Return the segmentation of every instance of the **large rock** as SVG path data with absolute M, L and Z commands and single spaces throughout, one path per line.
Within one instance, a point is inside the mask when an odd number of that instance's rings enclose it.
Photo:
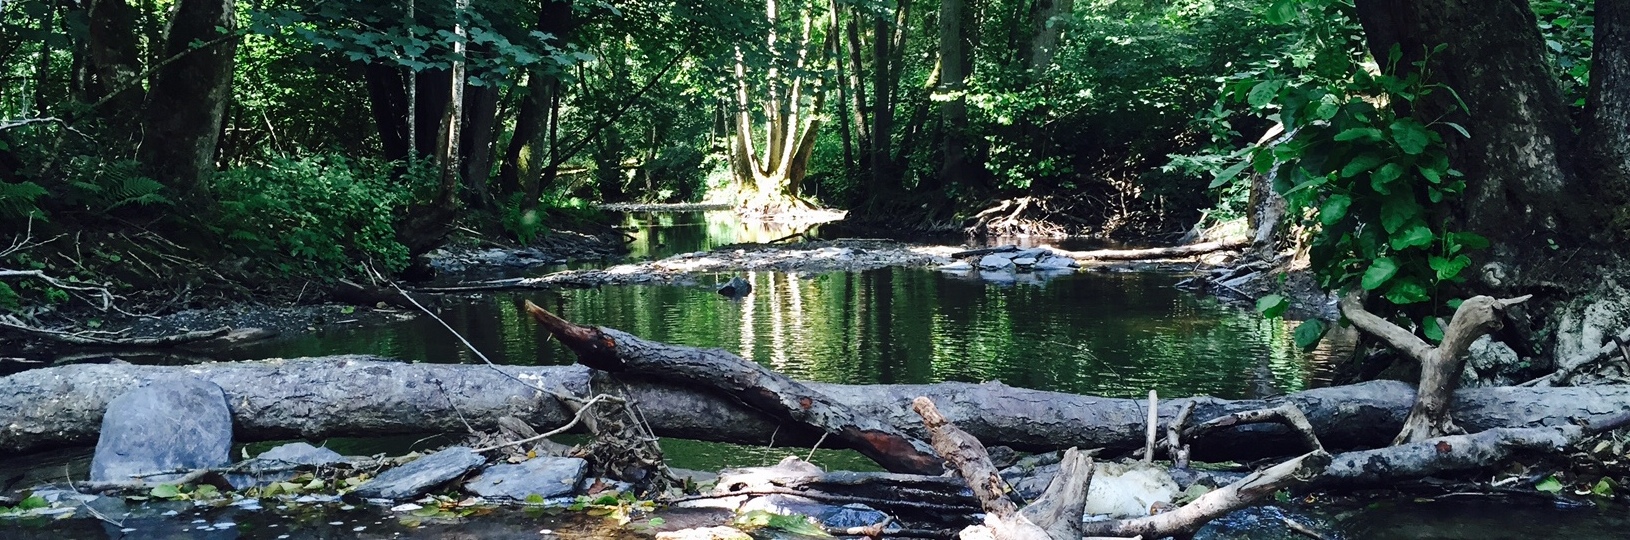
M 349 462 L 345 457 L 332 450 L 313 446 L 303 441 L 281 445 L 266 451 L 236 468 L 244 472 L 227 474 L 228 481 L 236 488 L 241 489 L 251 486 L 264 485 L 293 478 L 298 472 L 292 467 L 299 466 L 316 468 Z
M 586 473 L 587 463 L 584 459 L 564 457 L 538 457 L 519 464 L 506 464 L 489 467 L 465 484 L 465 489 L 482 497 L 524 500 L 534 494 L 546 499 L 571 494 Z
M 400 500 L 418 496 L 452 480 L 484 464 L 486 460 L 469 448 L 462 446 L 454 446 L 386 471 L 375 478 L 359 486 L 352 494 L 363 498 Z
M 229 463 L 232 438 L 232 417 L 222 389 L 213 383 L 190 377 L 179 377 L 159 381 L 126 393 L 110 401 L 104 415 L 91 467 L 90 478 L 92 482 L 126 482 L 137 479 L 132 476 L 156 472 L 217 467 Z M 160 483 L 178 478 L 178 474 L 143 477 L 149 483 Z

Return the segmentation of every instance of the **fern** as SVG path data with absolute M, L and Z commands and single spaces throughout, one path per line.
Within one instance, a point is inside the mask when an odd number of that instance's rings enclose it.
M 27 217 L 31 215 L 38 217 L 43 214 L 35 201 L 47 193 L 44 188 L 35 183 L 26 181 L 18 183 L 0 182 L 0 218 L 7 219 L 18 219 Z
M 129 176 L 122 179 L 113 190 L 109 190 L 108 200 L 113 202 L 106 207 L 107 211 L 130 204 L 141 206 L 149 206 L 157 204 L 166 205 L 172 205 L 172 201 L 161 193 L 165 186 L 150 178 L 143 176 Z
M 68 183 L 70 201 L 105 212 L 129 205 L 145 206 L 158 205 L 173 205 L 172 201 L 163 194 L 164 185 L 141 174 L 139 163 L 133 160 L 104 161 L 86 156 L 74 159 L 70 166 Z

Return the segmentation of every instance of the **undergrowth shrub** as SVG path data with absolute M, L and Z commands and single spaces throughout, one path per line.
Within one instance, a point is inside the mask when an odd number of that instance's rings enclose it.
M 407 266 L 408 250 L 396 239 L 393 224 L 401 209 L 411 202 L 409 191 L 391 178 L 391 164 L 369 160 L 351 160 L 335 155 L 319 155 L 295 159 L 281 158 L 266 166 L 227 170 L 215 176 L 213 188 L 221 210 L 216 231 L 228 240 L 229 248 L 246 255 L 276 255 L 275 261 L 269 261 L 280 274 L 300 272 L 337 273 L 346 271 L 354 261 L 369 261 L 382 271 L 396 272 Z M 407 179 L 426 177 L 432 172 L 420 167 L 408 170 Z

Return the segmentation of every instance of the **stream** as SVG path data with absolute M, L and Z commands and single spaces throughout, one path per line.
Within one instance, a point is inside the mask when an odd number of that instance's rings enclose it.
M 1149 272 L 1085 272 L 1023 282 L 994 282 L 926 269 L 892 269 L 814 274 L 757 272 L 739 274 L 753 285 L 753 294 L 738 300 L 718 295 L 712 286 L 730 275 L 701 275 L 697 285 L 649 285 L 489 294 L 443 305 L 440 316 L 496 363 L 534 365 L 570 364 L 572 353 L 550 340 L 518 308 L 528 298 L 574 321 L 617 328 L 649 339 L 701 347 L 720 347 L 799 379 L 852 384 L 998 380 L 1012 386 L 1116 397 L 1142 397 L 1152 388 L 1164 396 L 1266 397 L 1320 385 L 1333 350 L 1298 351 L 1291 339 L 1294 322 L 1261 319 L 1253 311 L 1174 288 L 1181 275 Z M 484 516 L 441 523 L 329 500 L 292 505 L 202 506 L 176 502 L 131 503 L 132 517 L 117 526 L 92 519 L 0 519 L 0 538 L 504 538 L 596 537 L 594 520 L 582 515 L 501 509 Z M 1540 536 L 1618 537 L 1630 522 L 1623 509 L 1563 508 L 1549 502 L 1463 498 L 1404 500 L 1353 507 L 1291 505 L 1296 519 L 1341 538 L 1528 538 Z M 417 362 L 476 363 L 481 362 L 430 317 L 404 317 L 391 323 L 366 325 L 341 319 L 309 332 L 234 348 L 220 360 L 363 353 Z M 736 243 L 777 240 L 808 228 L 748 225 L 724 213 L 631 214 L 625 225 L 633 237 L 631 259 L 656 258 Z M 783 450 L 664 439 L 664 449 L 673 467 L 704 470 L 772 464 L 788 453 Z M 31 482 L 85 477 L 90 450 L 0 458 L 0 482 L 19 476 Z M 1287 530 L 1271 505 L 1240 513 L 1206 527 L 1199 538 L 1302 538 Z M 346 454 L 399 453 L 447 444 L 439 438 L 397 437 L 388 439 L 332 440 L 326 444 Z M 812 461 L 832 469 L 877 470 L 854 452 L 821 450 Z M 250 454 L 272 445 L 250 444 Z

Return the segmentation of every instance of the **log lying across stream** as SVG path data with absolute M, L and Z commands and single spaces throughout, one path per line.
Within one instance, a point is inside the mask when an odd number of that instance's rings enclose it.
M 573 415 L 556 401 L 483 365 L 412 364 L 368 355 L 175 366 L 77 365 L 35 369 L 0 379 L 0 452 L 17 452 L 94 443 L 107 402 L 149 380 L 186 374 L 221 385 L 232 409 L 237 441 L 466 431 L 460 416 L 478 429 L 495 429 L 499 418 L 510 414 L 542 428 L 564 425 Z M 1034 451 L 1081 447 L 1124 451 L 1143 446 L 1145 409 L 1140 400 L 1103 398 L 1014 388 L 996 383 L 945 383 L 926 385 L 847 385 L 804 383 L 856 413 L 881 420 L 907 434 L 926 439 L 920 418 L 910 410 L 914 397 L 929 396 L 947 418 L 988 444 Z M 1160 404 L 1161 421 L 1171 420 L 1188 401 L 1195 402 L 1194 418 L 1208 418 L 1290 402 L 1303 410 L 1326 447 L 1334 451 L 1385 446 L 1400 429 L 1414 399 L 1414 390 L 1403 382 L 1379 381 L 1296 393 L 1279 400 L 1173 399 Z M 794 446 L 814 444 L 821 436 L 811 429 L 778 422 L 708 388 L 686 387 L 623 376 L 626 388 L 658 436 L 763 445 Z M 1460 426 L 1474 432 L 1492 428 L 1565 425 L 1575 421 L 1605 422 L 1630 409 L 1630 386 L 1464 389 L 1456 393 L 1452 413 Z M 1195 442 L 1195 459 L 1219 461 L 1289 454 L 1302 447 L 1297 435 L 1280 425 L 1256 424 L 1217 431 Z M 533 385 L 588 396 L 591 370 L 583 366 L 503 367 L 504 371 Z

